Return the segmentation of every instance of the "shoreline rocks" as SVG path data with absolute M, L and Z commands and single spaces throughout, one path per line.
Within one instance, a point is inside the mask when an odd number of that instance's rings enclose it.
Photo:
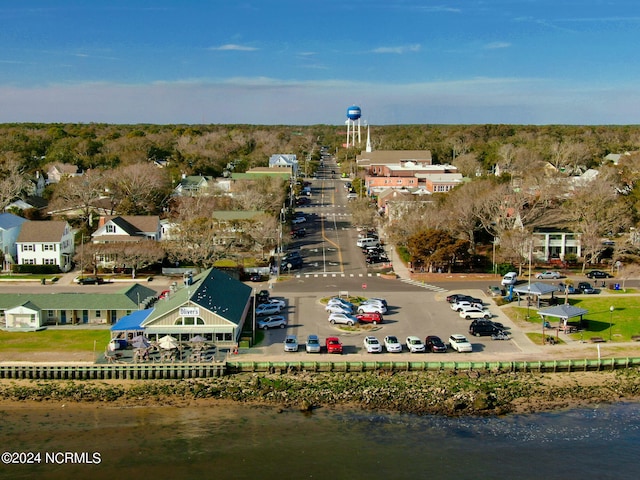
M 454 416 L 469 415 L 502 415 L 510 413 L 530 413 L 605 402 L 640 401 L 640 373 L 634 369 L 620 371 L 541 374 L 485 371 L 470 376 L 467 372 L 373 372 L 312 374 L 295 372 L 280 374 L 241 374 L 209 379 L 117 381 L 81 381 L 5 380 L 0 382 L 0 399 L 5 405 L 17 402 L 53 402 L 106 403 L 122 407 L 154 404 L 183 406 L 211 402 L 231 402 L 266 405 L 308 412 L 321 407 L 357 407 L 365 410 Z

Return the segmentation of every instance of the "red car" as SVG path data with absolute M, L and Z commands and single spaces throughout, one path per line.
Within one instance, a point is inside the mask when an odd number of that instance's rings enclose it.
M 328 353 L 335 353 L 342 354 L 342 345 L 340 341 L 337 337 L 327 337 L 326 340 L 326 348 Z
M 379 323 L 383 323 L 383 317 L 381 313 L 375 312 L 371 312 L 367 313 L 361 313 L 355 315 L 359 322 L 364 323 L 371 323 L 375 325 Z

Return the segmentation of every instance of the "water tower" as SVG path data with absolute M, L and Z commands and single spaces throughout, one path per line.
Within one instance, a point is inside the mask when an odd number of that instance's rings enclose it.
M 361 140 L 360 122 L 361 114 L 361 110 L 359 106 L 353 105 L 347 108 L 347 138 L 346 147 L 349 148 L 349 146 L 355 146 L 355 136 L 356 120 L 357 122 L 357 126 L 358 144 L 360 144 Z M 351 133 L 351 139 L 349 138 Z

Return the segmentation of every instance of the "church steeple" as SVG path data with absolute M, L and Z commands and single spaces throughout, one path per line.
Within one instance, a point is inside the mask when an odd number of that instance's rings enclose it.
M 372 151 L 371 147 L 370 136 L 370 132 L 369 125 L 367 125 L 367 133 L 366 148 L 366 152 L 368 152 L 368 153 Z

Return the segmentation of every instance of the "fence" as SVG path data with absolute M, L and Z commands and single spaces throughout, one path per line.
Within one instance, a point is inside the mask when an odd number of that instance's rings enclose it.
M 41 379 L 64 380 L 136 380 L 177 379 L 219 377 L 226 374 L 226 367 L 225 363 L 197 364 L 186 364 L 130 364 L 58 365 L 39 364 L 27 365 L 0 365 L 0 379 Z
M 612 358 L 608 359 L 596 359 L 541 361 L 485 362 L 381 362 L 374 361 L 360 362 L 226 362 L 227 374 L 250 372 L 261 372 L 282 373 L 292 371 L 321 372 L 353 372 L 376 371 L 449 371 L 462 370 L 520 372 L 566 372 L 612 370 L 628 368 L 640 367 L 640 358 Z
M 126 380 L 144 380 L 206 378 L 249 372 L 283 373 L 295 371 L 317 372 L 418 371 L 454 371 L 459 370 L 472 371 L 521 372 L 568 372 L 613 370 L 640 367 L 640 358 L 611 358 L 606 359 L 494 362 L 381 362 L 373 361 L 353 362 L 227 362 L 204 364 L 104 364 L 82 365 L 39 364 L 23 365 L 0 365 L 0 379 L 103 380 L 113 379 Z

